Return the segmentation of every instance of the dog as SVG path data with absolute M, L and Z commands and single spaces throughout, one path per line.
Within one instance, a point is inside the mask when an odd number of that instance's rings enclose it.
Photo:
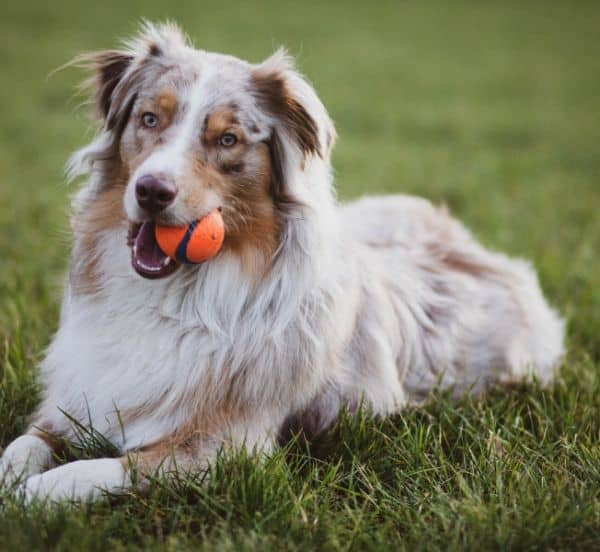
M 90 70 L 95 109 L 102 123 L 98 136 L 69 160 L 70 178 L 87 177 L 73 201 L 72 229 L 74 240 L 58 329 L 40 366 L 46 392 L 26 434 L 13 441 L 3 454 L 0 471 L 5 483 L 17 477 L 26 499 L 93 499 L 144 484 L 146 475 L 205 469 L 220 451 L 244 447 L 257 454 L 271 451 L 280 441 L 299 432 L 312 437 L 332 425 L 341 411 L 355 412 L 363 403 L 375 416 L 386 416 L 423 401 L 435 388 L 480 394 L 492 384 L 519 382 L 533 377 L 543 384 L 551 382 L 563 355 L 564 322 L 545 300 L 531 265 L 484 249 L 459 222 L 424 199 L 406 196 L 368 197 L 342 205 L 335 198 L 330 158 L 337 131 L 312 86 L 299 74 L 283 50 L 253 65 L 233 57 L 194 49 L 176 25 L 145 25 L 139 35 L 119 49 L 86 54 L 77 61 Z M 154 237 L 154 225 L 182 226 L 220 208 L 225 228 L 223 247 L 214 259 L 198 265 L 181 264 L 161 252 Z M 74 461 L 57 467 L 54 454 L 62 439 L 76 439 L 73 420 L 102 434 L 122 452 L 122 457 Z

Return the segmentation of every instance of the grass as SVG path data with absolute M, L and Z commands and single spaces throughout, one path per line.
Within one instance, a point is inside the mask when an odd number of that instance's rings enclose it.
M 326 3 L 268 1 L 245 3 L 131 1 L 88 4 L 68 0 L 53 2 L 12 2 L 3 7 L 0 30 L 0 444 L 5 445 L 22 431 L 39 395 L 35 367 L 57 324 L 61 285 L 69 249 L 66 201 L 72 191 L 63 184 L 62 167 L 67 155 L 94 133 L 72 90 L 80 75 L 68 70 L 48 78 L 49 73 L 79 51 L 112 46 L 116 38 L 131 33 L 139 16 L 180 20 L 199 46 L 258 60 L 285 43 L 316 86 L 337 123 L 340 136 L 334 159 L 342 198 L 368 193 L 408 192 L 446 203 L 488 246 L 533 259 L 548 297 L 568 318 L 568 354 L 555 387 L 547 391 L 531 386 L 514 392 L 494 391 L 484 400 L 451 402 L 442 395 L 425 407 L 382 422 L 364 414 L 346 420 L 311 445 L 295 443 L 261 463 L 243 456 L 219 459 L 209 479 L 186 477 L 174 487 L 155 481 L 149 496 L 131 495 L 95 505 L 27 510 L 0 492 L 0 548 L 7 549 L 250 549 L 525 549 L 591 549 L 600 545 L 600 128 L 597 122 L 600 105 L 600 6 L 597 2 L 431 1 Z

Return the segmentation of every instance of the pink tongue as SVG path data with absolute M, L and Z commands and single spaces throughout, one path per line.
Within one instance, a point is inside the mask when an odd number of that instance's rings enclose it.
M 168 275 L 173 272 L 177 265 L 174 261 L 168 258 L 160 249 L 155 238 L 155 224 L 152 222 L 145 222 L 142 225 L 135 239 L 132 250 L 132 264 L 134 269 L 142 276 L 148 278 L 159 278 Z

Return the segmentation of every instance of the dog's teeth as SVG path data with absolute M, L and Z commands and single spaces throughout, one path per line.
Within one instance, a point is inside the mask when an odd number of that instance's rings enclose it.
M 171 258 L 168 256 L 164 259 L 163 264 L 163 266 L 167 267 L 170 262 L 171 262 Z

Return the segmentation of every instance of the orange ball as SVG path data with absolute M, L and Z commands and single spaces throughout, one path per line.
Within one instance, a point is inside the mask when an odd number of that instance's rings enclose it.
M 182 263 L 195 264 L 203 262 L 210 259 L 216 255 L 222 246 L 224 238 L 224 224 L 220 209 L 215 209 L 200 220 L 183 227 L 155 226 L 155 238 L 163 253 Z

